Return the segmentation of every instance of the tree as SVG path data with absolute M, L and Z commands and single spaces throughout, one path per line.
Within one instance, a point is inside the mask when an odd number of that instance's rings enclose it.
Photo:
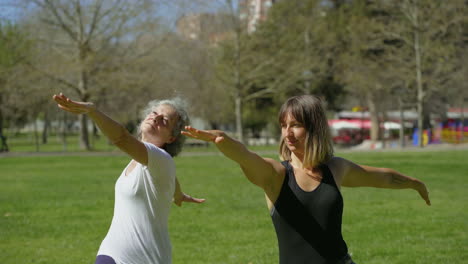
M 215 48 L 202 42 L 195 42 L 186 42 L 185 46 L 179 54 L 185 57 L 179 59 L 182 65 L 180 73 L 183 74 L 186 85 L 190 84 L 185 90 L 186 97 L 191 103 L 191 112 L 197 116 L 203 118 L 209 122 L 213 129 L 219 128 L 219 125 L 234 121 L 234 117 L 231 110 L 234 106 L 231 100 L 232 96 L 223 89 L 224 85 L 217 78 L 215 70 L 215 57 L 214 50 Z
M 335 35 L 329 34 L 332 20 L 327 17 L 327 8 L 323 6 L 321 1 L 311 0 L 304 1 L 295 0 L 291 1 L 277 1 L 268 12 L 268 18 L 257 26 L 255 31 L 248 34 L 244 30 L 246 26 L 241 19 L 237 24 L 237 30 L 234 37 L 228 42 L 224 44 L 218 66 L 223 80 L 228 86 L 236 103 L 236 110 L 238 134 L 241 133 L 243 110 L 244 105 L 252 106 L 251 101 L 268 102 L 272 105 L 278 104 L 278 100 L 282 100 L 289 95 L 300 93 L 307 94 L 314 93 L 328 97 L 328 102 L 335 102 L 338 95 L 327 91 L 333 90 L 339 93 L 341 92 L 340 85 L 335 84 L 334 71 L 334 50 L 337 45 Z
M 109 1 L 105 0 L 91 1 L 37 0 L 25 1 L 33 11 L 33 18 L 29 25 L 32 34 L 40 43 L 39 48 L 49 49 L 51 53 L 39 53 L 40 57 L 29 63 L 30 66 L 75 93 L 79 100 L 88 101 L 101 94 L 105 87 L 109 87 L 110 84 L 100 82 L 101 76 L 118 74 L 122 68 L 128 67 L 139 58 L 149 53 L 157 43 L 155 43 L 143 51 L 136 48 L 136 40 L 144 35 L 154 34 L 156 30 L 154 14 L 154 3 L 150 1 Z M 90 149 L 88 130 L 88 123 L 85 115 L 80 115 L 80 146 L 85 149 Z M 44 55 L 49 58 L 52 53 L 56 61 L 45 60 Z
M 316 0 L 295 0 L 291 1 L 277 1 L 269 11 L 267 20 L 260 24 L 254 34 L 252 34 L 251 46 L 256 58 L 259 62 L 268 62 L 264 68 L 262 74 L 257 76 L 253 83 L 255 87 L 261 88 L 257 94 L 274 95 L 274 105 L 281 104 L 285 98 L 299 94 L 313 94 L 326 98 L 328 109 L 340 109 L 339 103 L 344 92 L 342 84 L 338 82 L 336 66 L 341 43 L 338 37 L 340 28 L 336 20 L 335 9 Z
M 468 90 L 467 86 L 468 80 L 468 65 L 465 64 L 468 59 L 468 15 L 461 10 L 459 10 L 460 21 L 457 25 L 452 27 L 452 33 L 459 37 L 456 42 L 455 55 L 455 59 L 453 75 L 446 84 L 445 86 L 450 88 L 444 90 L 442 97 L 447 104 L 460 109 L 461 137 L 459 142 L 464 142 L 466 139 L 464 133 L 465 123 L 466 117 L 463 110 L 468 106 Z M 468 7 L 468 2 L 465 2 L 465 11 Z M 444 108 L 442 109 L 446 110 L 448 109 Z
M 255 80 L 268 63 L 258 64 L 251 64 L 253 58 L 256 56 L 249 47 L 249 39 L 251 38 L 246 31 L 246 27 L 240 19 L 240 10 L 237 6 L 237 2 L 230 0 L 224 0 L 223 5 L 222 12 L 225 13 L 227 28 L 233 29 L 222 42 L 218 44 L 218 48 L 214 51 L 216 63 L 215 68 L 217 81 L 221 87 L 228 93 L 234 103 L 234 111 L 237 137 L 240 141 L 244 141 L 243 116 L 243 108 L 245 103 L 256 97 L 248 91 L 251 86 L 252 80 Z
M 18 64 L 19 64 L 24 60 L 29 48 L 29 43 L 26 38 L 17 25 L 7 21 L 0 21 L 0 139 L 1 141 L 0 152 L 9 150 L 6 137 L 3 132 L 5 117 L 5 112 L 8 112 L 12 107 L 8 102 L 7 97 L 15 89 L 11 89 L 10 83 L 15 75 L 13 73 Z
M 363 102 L 366 102 L 370 115 L 371 124 L 370 135 L 372 142 L 382 138 L 379 113 L 384 112 L 383 102 L 389 99 L 384 96 L 390 94 L 390 88 L 387 84 L 389 79 L 394 79 L 396 72 L 393 71 L 392 64 L 386 60 L 390 46 L 395 44 L 387 42 L 387 39 L 383 33 L 386 24 L 390 18 L 387 10 L 383 9 L 381 5 L 372 1 L 352 1 L 354 2 L 341 6 L 336 15 L 346 18 L 340 19 L 341 25 L 345 30 L 340 32 L 340 39 L 347 45 L 343 45 L 339 56 L 338 69 L 340 73 L 340 79 L 346 83 L 347 90 L 356 97 L 361 97 Z
M 348 44 L 341 61 L 343 76 L 350 87 L 354 86 L 353 90 L 366 95 L 372 122 L 371 137 L 374 140 L 378 138 L 379 119 L 377 106 L 383 104 L 376 99 L 383 99 L 382 94 L 392 94 L 417 102 L 419 137 L 422 138 L 423 121 L 429 110 L 424 105 L 431 98 L 436 98 L 437 91 L 444 86 L 454 70 L 454 44 L 456 40 L 456 34 L 451 33 L 453 26 L 458 25 L 463 12 L 462 1 L 452 1 L 448 3 L 442 3 L 438 1 L 428 1 L 408 0 L 404 1 L 353 1 L 341 7 L 347 15 L 346 22 L 348 33 L 344 40 Z
M 456 44 L 460 35 L 454 29 L 459 28 L 466 16 L 466 3 L 462 0 L 457 0 L 446 2 L 434 1 L 406 0 L 404 1 L 387 1 L 386 4 L 397 19 L 389 25 L 386 35 L 400 42 L 402 45 L 395 50 L 395 57 L 399 59 L 394 61 L 396 66 L 401 69 L 412 70 L 416 97 L 416 106 L 418 114 L 418 129 L 419 147 L 423 146 L 422 138 L 425 118 L 428 114 L 426 102 L 435 95 L 455 76 Z M 412 62 L 406 59 L 412 57 Z

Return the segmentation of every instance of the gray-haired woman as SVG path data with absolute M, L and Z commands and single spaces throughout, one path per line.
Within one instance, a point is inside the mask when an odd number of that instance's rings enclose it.
M 371 167 L 356 164 L 348 160 L 334 156 L 327 119 L 320 98 L 308 95 L 290 97 L 280 109 L 278 119 L 282 134 L 280 149 L 281 162 L 267 158 L 263 158 L 247 149 L 242 143 L 231 138 L 222 131 L 214 130 L 198 130 L 188 126 L 183 134 L 196 139 L 213 142 L 223 154 L 239 164 L 248 180 L 264 190 L 267 202 L 278 239 L 280 263 L 349 264 L 354 263 L 348 253 L 348 248 L 341 234 L 343 202 L 340 190 L 340 186 L 353 187 L 365 186 L 394 189 L 414 189 L 430 205 L 429 196 L 425 184 L 417 179 L 406 176 L 392 169 Z
M 115 185 L 115 197 L 114 214 L 110 228 L 99 249 L 95 264 L 102 264 L 130 263 L 139 264 L 171 263 L 171 246 L 168 230 L 168 217 L 172 201 L 179 206 L 184 202 L 202 203 L 205 199 L 197 199 L 185 194 L 181 190 L 176 177 L 173 158 L 181 151 L 184 139 L 179 133 L 189 121 L 187 114 L 176 100 L 152 101 L 146 110 L 145 117 L 139 126 L 139 139 L 135 138 L 121 125 L 94 107 L 93 103 L 85 102 L 78 102 L 71 100 L 62 94 L 52 96 L 60 109 L 77 114 L 86 114 L 91 118 L 110 141 L 132 158 L 130 162 L 122 172 Z

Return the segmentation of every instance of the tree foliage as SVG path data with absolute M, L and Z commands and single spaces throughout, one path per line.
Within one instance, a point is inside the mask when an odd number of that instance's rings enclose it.
M 124 123 L 135 125 L 139 118 L 139 111 L 149 99 L 181 96 L 187 100 L 194 116 L 201 117 L 214 127 L 228 123 L 236 123 L 238 137 L 243 140 L 244 126 L 252 135 L 276 122 L 276 111 L 285 98 L 299 94 L 316 94 L 325 98 L 331 111 L 347 108 L 346 102 L 357 100 L 370 110 L 373 127 L 371 135 L 375 141 L 380 138 L 379 123 L 385 118 L 384 113 L 398 105 L 400 109 L 417 109 L 420 115 L 419 127 L 426 127 L 421 123 L 430 113 L 439 112 L 448 104 L 461 106 L 465 103 L 467 23 L 467 3 L 463 0 L 455 0 L 447 2 L 418 0 L 360 0 L 346 1 L 296 0 L 276 1 L 268 12 L 267 19 L 259 24 L 254 32 L 247 32 L 245 22 L 240 18 L 238 1 L 228 0 L 127 1 L 95 0 L 70 1 L 60 0 L 15 0 L 26 15 L 18 18 L 15 24 L 1 23 L 0 60 L 0 112 L 6 119 L 25 123 L 36 118 L 60 118 L 47 111 L 51 93 L 63 91 L 79 100 L 92 101 Z M 212 18 L 200 24 L 202 28 L 198 39 L 186 38 L 176 32 L 173 25 L 162 23 L 171 16 L 159 17 L 161 5 L 170 6 L 181 5 L 181 16 L 190 16 L 190 12 L 203 12 L 211 6 L 219 8 L 210 13 L 200 15 Z M 90 148 L 86 119 L 81 119 L 81 141 L 84 148 Z M 21 107 L 20 101 L 28 102 L 28 107 Z
M 124 84 L 121 82 L 113 82 L 122 71 L 126 73 L 140 57 L 145 56 L 157 42 L 146 41 L 146 49 L 137 46 L 143 38 L 154 35 L 155 29 L 154 20 L 147 21 L 154 10 L 152 1 L 110 1 L 104 0 L 90 1 L 36 0 L 24 1 L 31 11 L 31 17 L 26 23 L 31 35 L 38 41 L 36 56 L 29 64 L 34 69 L 57 83 L 60 90 L 71 91 L 73 96 L 82 101 L 99 100 L 99 95 L 117 93 L 122 90 L 108 88 Z M 86 116 L 80 116 L 81 132 L 80 141 L 82 148 L 90 149 Z
M 18 71 L 21 64 L 29 54 L 30 43 L 27 39 L 26 36 L 18 26 L 8 21 L 0 21 L 0 125 L 1 151 L 9 151 L 6 141 L 6 137 L 3 132 L 4 125 L 6 121 L 15 122 L 22 120 L 25 120 L 25 117 L 23 109 L 18 109 L 18 104 L 13 103 L 18 94 L 18 90 L 15 84 L 21 77 Z

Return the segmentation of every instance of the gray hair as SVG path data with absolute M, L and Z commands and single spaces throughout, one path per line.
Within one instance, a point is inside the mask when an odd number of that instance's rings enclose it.
M 148 114 L 152 112 L 154 108 L 160 105 L 169 105 L 174 109 L 178 116 L 178 120 L 173 129 L 172 134 L 176 139 L 171 143 L 165 144 L 162 148 L 164 149 L 173 157 L 177 156 L 181 151 L 185 142 L 186 137 L 181 134 L 181 132 L 187 124 L 189 126 L 190 120 L 186 111 L 186 102 L 182 99 L 176 96 L 176 98 L 161 100 L 154 100 L 149 102 L 146 107 L 142 111 L 142 120 L 144 120 Z M 141 139 L 141 122 L 138 128 L 138 135 Z

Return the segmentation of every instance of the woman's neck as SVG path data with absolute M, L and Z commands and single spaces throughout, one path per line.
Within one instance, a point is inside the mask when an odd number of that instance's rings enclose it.
M 295 171 L 297 170 L 305 172 L 306 174 L 307 175 L 319 181 L 322 179 L 322 175 L 320 174 L 320 170 L 318 167 L 310 168 L 311 167 L 304 168 L 303 165 L 303 155 L 298 155 L 294 153 L 292 153 L 291 156 L 291 164 Z
M 294 167 L 298 168 L 302 168 L 303 166 L 303 155 L 294 153 L 291 153 L 291 165 Z
M 152 137 L 148 137 L 142 136 L 141 141 L 146 142 L 153 144 L 158 147 L 161 148 L 163 148 L 165 144 L 163 143 L 159 140 L 157 140 L 157 138 Z

